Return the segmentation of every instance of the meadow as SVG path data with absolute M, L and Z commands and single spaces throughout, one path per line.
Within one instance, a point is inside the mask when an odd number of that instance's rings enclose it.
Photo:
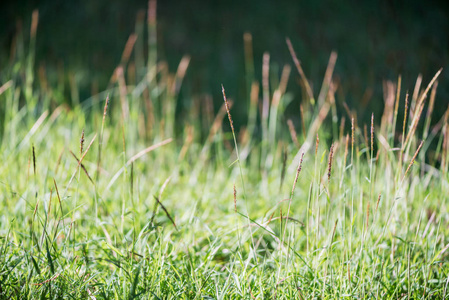
M 261 79 L 255 78 L 251 54 L 251 34 L 244 34 L 247 72 L 247 98 L 238 100 L 226 92 L 226 82 L 216 88 L 224 95 L 222 105 L 215 108 L 211 98 L 192 95 L 190 103 L 178 110 L 179 93 L 190 62 L 188 55 L 182 58 L 175 73 L 157 57 L 155 20 L 148 20 L 149 52 L 141 57 L 134 55 L 134 36 L 128 40 L 120 62 L 111 77 L 108 89 L 94 93 L 85 101 L 77 101 L 77 84 L 51 83 L 45 69 L 35 67 L 34 50 L 38 13 L 33 15 L 29 44 L 17 42 L 0 79 L 0 191 L 0 298 L 5 299 L 343 299 L 359 298 L 404 299 L 445 299 L 448 294 L 449 272 L 449 174 L 449 107 L 435 107 L 440 69 L 433 78 L 424 79 L 419 76 L 415 86 L 403 86 L 400 79 L 384 82 L 384 99 L 372 99 L 384 107 L 382 116 L 372 114 L 369 120 L 357 119 L 357 112 L 336 96 L 340 84 L 332 78 L 338 55 L 332 52 L 322 82 L 309 82 L 290 40 L 285 45 L 291 55 L 291 64 L 283 67 L 279 75 L 270 71 L 270 53 L 264 54 Z M 232 114 L 243 109 L 248 120 L 242 126 L 234 127 Z M 290 94 L 288 86 L 301 85 L 302 95 Z M 435 110 L 445 111 L 441 119 L 431 119 Z M 73 97 L 71 103 L 64 97 L 68 93 Z

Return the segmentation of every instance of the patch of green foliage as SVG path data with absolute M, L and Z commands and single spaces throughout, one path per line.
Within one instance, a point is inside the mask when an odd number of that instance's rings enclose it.
M 400 82 L 387 84 L 384 115 L 374 115 L 366 126 L 347 106 L 345 117 L 338 118 L 337 110 L 346 110 L 334 97 L 339 86 L 331 78 L 336 55 L 332 55 L 319 96 L 308 93 L 309 83 L 300 66 L 296 64 L 304 91 L 300 107 L 287 106 L 294 96 L 288 92 L 288 78 L 298 77 L 295 69 L 285 66 L 281 79 L 270 77 L 268 58 L 263 67 L 261 85 L 248 81 L 248 99 L 226 99 L 216 115 L 209 99 L 193 98 L 180 119 L 176 113 L 180 87 L 190 60 L 184 57 L 175 75 L 169 72 L 166 64 L 157 61 L 155 47 L 150 47 L 145 72 L 134 72 L 125 56 L 111 79 L 110 89 L 94 95 L 86 101 L 68 106 L 60 87 L 47 84 L 45 73 L 34 70 L 33 37 L 27 55 L 16 57 L 2 74 L 0 90 L 1 125 L 0 168 L 0 290 L 1 299 L 44 298 L 98 299 L 230 299 L 391 298 L 435 299 L 446 297 L 449 278 L 448 147 L 448 113 L 433 126 L 431 120 L 437 85 L 434 80 L 407 97 Z M 232 112 L 248 106 L 248 125 L 237 133 L 232 125 Z M 284 119 L 287 108 L 300 116 L 298 124 Z M 398 112 L 405 104 L 406 120 L 398 119 Z M 427 151 L 433 140 L 437 145 L 433 152 Z M 76 95 L 76 84 L 70 92 Z

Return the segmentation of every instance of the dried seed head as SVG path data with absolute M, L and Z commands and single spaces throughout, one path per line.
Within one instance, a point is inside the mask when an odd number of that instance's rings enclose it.
M 435 81 L 435 82 L 432 88 L 430 97 L 429 106 L 427 112 L 426 119 L 430 117 L 432 113 L 434 108 L 436 92 L 438 85 L 438 81 Z
M 30 34 L 31 38 L 35 38 L 37 30 L 38 23 L 39 17 L 39 11 L 36 9 L 35 9 L 32 14 L 32 18 Z
M 421 141 L 420 146 L 419 144 L 418 148 L 415 153 L 410 162 L 410 163 L 407 168 L 402 179 L 404 179 L 407 174 L 411 168 L 414 163 L 415 160 L 422 146 L 424 141 Z
M 405 142 L 406 145 L 410 139 L 414 134 L 416 130 L 419 121 L 425 104 L 425 100 L 427 96 L 427 94 L 430 89 L 435 82 L 437 78 L 440 74 L 442 70 L 441 68 L 435 75 L 430 82 L 424 91 L 420 96 L 415 109 L 413 113 L 414 115 L 412 118 L 411 129 L 408 133 Z
M 156 17 L 157 5 L 157 1 L 155 0 L 150 0 L 148 6 L 148 24 L 151 26 L 156 26 Z
M 234 134 L 234 128 L 232 118 L 230 112 L 229 105 L 225 94 L 225 90 L 223 84 L 222 87 L 222 92 L 225 104 L 225 106 L 227 113 L 231 128 L 231 129 Z
M 84 136 L 85 138 L 84 130 L 83 128 L 81 137 L 80 142 L 80 155 L 84 154 L 83 153 L 84 141 L 85 141 Z
M 109 104 L 109 93 L 106 98 L 104 109 L 104 117 L 105 117 L 107 113 L 107 109 Z
M 409 96 L 408 92 L 406 93 L 405 104 L 404 114 L 403 125 L 403 134 L 402 139 L 404 140 L 405 131 L 406 127 L 407 117 L 408 108 L 409 100 L 408 101 Z M 401 146 L 404 147 L 404 145 Z
M 287 122 L 291 136 L 293 143 L 294 141 L 295 146 L 299 148 L 299 142 L 298 142 L 296 130 L 295 131 L 294 125 L 291 119 L 288 119 Z
M 334 148 L 334 144 L 332 144 L 330 148 L 329 156 L 328 161 L 328 184 L 330 181 L 331 174 L 332 168 L 333 154 Z
M 379 203 L 381 199 L 381 193 L 379 193 L 378 198 L 376 205 L 376 211 L 377 211 L 379 204 Z
M 314 99 L 312 90 L 310 86 L 302 68 L 299 60 L 297 57 L 291 42 L 289 38 L 286 38 L 286 42 L 293 60 L 296 67 L 298 71 L 306 89 L 306 91 L 310 100 Z
M 296 185 L 297 182 L 299 177 L 300 171 L 301 173 L 302 165 L 303 161 L 304 153 L 302 153 L 301 157 L 297 170 L 295 179 L 293 185 L 291 193 L 290 200 L 292 199 L 293 195 Z

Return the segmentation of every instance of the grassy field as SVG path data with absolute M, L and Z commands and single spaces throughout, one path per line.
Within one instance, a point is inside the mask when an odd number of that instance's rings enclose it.
M 224 105 L 215 109 L 210 98 L 192 96 L 189 107 L 177 114 L 180 87 L 189 64 L 189 57 L 182 58 L 176 73 L 170 73 L 166 64 L 158 59 L 151 42 L 144 72 L 136 71 L 135 64 L 131 62 L 132 40 L 124 52 L 121 63 L 111 78 L 110 88 L 82 102 L 69 105 L 64 97 L 66 84 L 49 84 L 45 70 L 35 70 L 33 46 L 37 21 L 36 15 L 29 46 L 18 45 L 9 66 L 2 71 L 0 90 L 1 141 L 0 150 L 0 299 L 138 299 L 327 299 L 348 298 L 417 299 L 444 299 L 448 293 L 449 271 L 449 221 L 448 194 L 449 128 L 447 107 L 434 107 L 439 72 L 426 82 L 418 80 L 415 87 L 401 87 L 401 78 L 396 82 L 385 82 L 384 113 L 363 121 L 336 96 L 339 86 L 331 77 L 338 55 L 331 54 L 320 92 L 314 95 L 291 44 L 286 41 L 293 58 L 291 66 L 284 66 L 280 79 L 270 75 L 269 55 L 265 54 L 261 84 L 248 77 L 248 98 L 234 99 L 223 90 Z M 304 89 L 300 108 L 288 104 L 296 96 L 288 92 L 288 86 L 299 82 Z M 234 132 L 232 113 L 247 107 L 247 125 Z M 432 110 L 447 110 L 442 120 L 432 120 Z M 250 36 L 246 35 L 246 54 L 251 52 Z M 69 85 L 70 93 L 76 99 L 76 85 Z M 286 110 L 299 117 L 285 120 Z M 149 21 L 150 42 L 155 29 Z

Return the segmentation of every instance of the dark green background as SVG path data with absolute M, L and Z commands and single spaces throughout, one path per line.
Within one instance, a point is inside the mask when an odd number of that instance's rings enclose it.
M 331 50 L 339 52 L 335 74 L 341 79 L 343 93 L 339 94 L 337 101 L 345 101 L 366 117 L 373 111 L 380 113 L 383 108 L 382 79 L 396 80 L 400 73 L 403 77 L 403 87 L 412 90 L 418 73 L 424 74 L 423 86 L 427 83 L 440 67 L 447 69 L 449 58 L 449 1 L 333 1 L 269 1 L 265 0 L 235 1 L 159 1 L 158 3 L 158 45 L 159 59 L 168 60 L 171 71 L 175 71 L 181 57 L 185 54 L 190 54 L 192 59 L 182 91 L 180 104 L 188 102 L 191 95 L 212 94 L 216 103 L 221 102 L 220 83 L 225 85 L 229 95 L 238 100 L 246 97 L 243 48 L 243 33 L 247 31 L 253 34 L 256 77 L 260 79 L 262 54 L 266 51 L 270 52 L 272 64 L 278 64 L 280 69 L 284 63 L 293 64 L 285 43 L 285 37 L 290 36 L 306 74 L 314 85 L 314 92 L 318 92 Z M 83 0 L 19 1 L 0 1 L 0 60 L 2 68 L 7 65 L 11 41 L 16 32 L 20 19 L 27 37 L 32 9 L 39 8 L 39 24 L 37 38 L 37 66 L 44 61 L 48 70 L 63 65 L 64 70 L 81 74 L 80 85 L 81 99 L 88 97 L 94 80 L 98 81 L 100 90 L 105 88 L 113 70 L 118 63 L 128 36 L 134 31 L 138 10 L 146 10 L 148 1 L 107 1 Z M 449 70 L 444 70 L 439 84 L 436 113 L 440 116 L 447 107 L 449 94 Z M 369 106 L 363 109 L 358 103 L 367 89 L 373 89 L 374 94 Z M 300 90 L 294 80 L 298 76 L 294 69 L 287 89 L 299 96 Z M 242 111 L 237 119 L 245 118 Z

